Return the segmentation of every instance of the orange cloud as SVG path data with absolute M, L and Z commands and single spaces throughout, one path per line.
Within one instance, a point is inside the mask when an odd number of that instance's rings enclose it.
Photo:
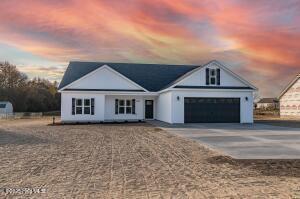
M 60 62 L 66 62 L 73 59 L 111 61 L 144 62 L 177 63 L 202 63 L 210 59 L 221 59 L 256 82 L 267 82 L 270 78 L 285 81 L 285 77 L 289 76 L 299 68 L 300 58 L 300 29 L 300 6 L 298 1 L 273 2 L 271 6 L 269 2 L 264 0 L 251 2 L 230 0 L 226 1 L 196 0 L 145 0 L 107 1 L 91 0 L 87 1 L 75 0 L 59 0 L 47 1 L 29 0 L 21 2 L 17 0 L 1 0 L 0 5 L 0 42 L 8 44 L 42 57 Z M 263 79 L 257 80 L 257 73 L 262 74 Z M 31 68 L 26 71 L 35 70 Z
M 44 78 L 45 76 L 46 73 L 47 75 L 47 79 L 51 81 L 56 81 L 60 80 L 64 72 L 65 68 L 66 67 L 56 67 L 34 66 L 19 66 L 18 69 L 29 76 L 29 78 L 36 77 L 40 77 Z

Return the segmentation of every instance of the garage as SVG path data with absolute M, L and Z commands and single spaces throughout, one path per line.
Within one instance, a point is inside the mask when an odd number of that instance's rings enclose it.
M 185 123 L 240 123 L 240 98 L 184 98 L 184 119 Z

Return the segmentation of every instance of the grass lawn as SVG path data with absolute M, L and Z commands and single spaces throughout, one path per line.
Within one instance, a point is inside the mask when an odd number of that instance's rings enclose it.
M 65 197 L 92 198 L 214 198 L 293 198 L 300 197 L 300 161 L 294 160 L 277 161 L 265 160 L 235 160 L 217 153 L 193 141 L 172 135 L 145 123 L 135 124 L 120 124 L 66 125 L 50 126 L 51 119 L 22 119 L 8 121 L 0 120 L 0 197 L 5 196 L 3 188 L 37 188 L 44 187 L 47 193 L 33 194 L 32 197 L 59 198 Z M 17 194 L 13 196 L 29 196 Z

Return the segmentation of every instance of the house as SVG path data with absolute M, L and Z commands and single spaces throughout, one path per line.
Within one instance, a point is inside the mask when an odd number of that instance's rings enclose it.
M 172 65 L 150 64 L 113 63 L 91 62 L 70 62 L 59 86 L 59 92 L 61 92 L 61 118 L 62 122 L 96 122 L 119 121 L 134 121 L 155 119 L 169 123 L 185 123 L 218 122 L 253 123 L 253 92 L 257 89 L 253 85 L 234 73 L 222 64 L 217 61 L 212 61 L 204 65 Z
M 1 116 L 5 116 L 13 114 L 13 107 L 11 103 L 7 101 L 0 101 L 0 114 Z
M 293 116 L 300 117 L 300 74 L 298 74 L 287 86 L 281 93 L 279 97 L 280 103 L 280 115 L 283 116 Z
M 279 103 L 278 99 L 274 98 L 263 98 L 259 100 L 256 104 L 256 108 L 259 109 L 278 109 L 279 107 Z

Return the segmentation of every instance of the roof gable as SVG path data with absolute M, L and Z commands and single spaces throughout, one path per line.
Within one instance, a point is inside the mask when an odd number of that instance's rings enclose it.
M 69 90 L 79 89 L 88 90 L 134 90 L 147 91 L 142 87 L 125 77 L 119 73 L 108 66 L 106 65 L 102 65 L 104 66 L 100 67 L 84 76 L 69 84 L 65 87 L 62 89 Z
M 278 98 L 280 99 L 293 85 L 299 81 L 300 77 L 300 73 L 288 84 L 280 94 Z
M 219 62 L 214 60 L 210 62 L 189 72 L 182 76 L 171 84 L 168 88 L 182 88 L 186 87 L 195 88 L 212 87 L 206 85 L 206 77 L 205 68 L 219 68 L 221 71 L 221 84 L 214 87 L 225 88 L 233 88 L 231 89 L 238 88 L 252 89 L 256 90 L 257 88 L 236 74 L 234 73 L 222 64 Z
M 70 63 L 65 73 L 59 86 L 59 90 L 60 90 L 73 82 L 90 73 L 103 65 L 107 65 L 116 71 L 137 84 L 149 91 L 153 91 L 153 92 L 161 90 L 164 87 L 177 79 L 188 72 L 198 67 L 194 65 L 173 65 L 151 64 L 142 64 L 120 63 L 115 63 L 93 62 L 70 62 Z

